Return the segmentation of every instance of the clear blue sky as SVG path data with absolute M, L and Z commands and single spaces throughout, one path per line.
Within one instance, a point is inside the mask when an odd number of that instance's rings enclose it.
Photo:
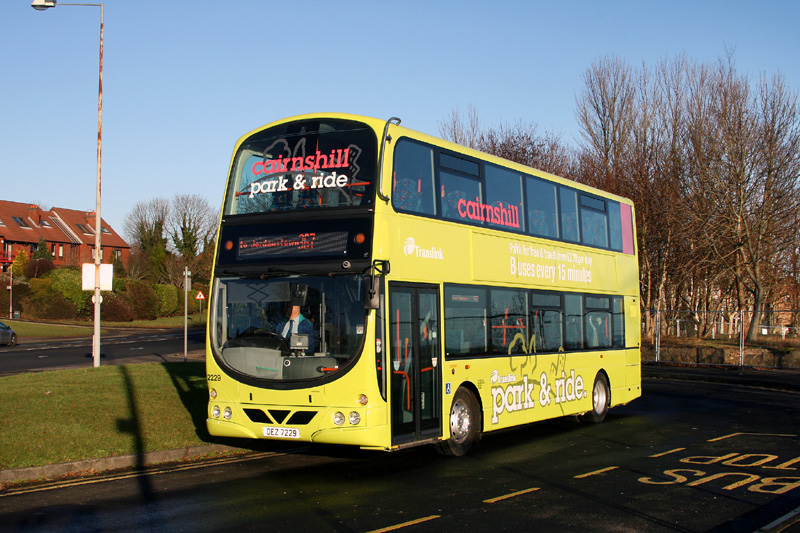
M 749 1 L 521 1 L 247 0 L 106 0 L 105 9 L 103 152 L 103 216 L 118 232 L 135 202 L 182 193 L 200 193 L 216 208 L 220 204 L 233 143 L 239 136 L 275 119 L 306 112 L 341 111 L 386 118 L 397 115 L 408 127 L 438 136 L 438 125 L 454 109 L 476 108 L 485 127 L 520 121 L 538 123 L 540 133 L 553 130 L 569 143 L 576 141 L 575 101 L 585 69 L 604 55 L 614 55 L 637 67 L 685 52 L 691 60 L 713 63 L 731 47 L 740 73 L 783 73 L 793 91 L 800 89 L 800 3 L 795 0 Z M 0 15 L 0 199 L 91 211 L 95 204 L 99 8 L 60 6 L 40 13 L 31 8 L 29 0 L 1 0 Z

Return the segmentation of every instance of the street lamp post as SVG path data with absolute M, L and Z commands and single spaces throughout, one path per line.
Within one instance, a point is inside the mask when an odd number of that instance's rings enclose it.
M 103 80 L 103 37 L 104 15 L 104 4 L 64 3 L 60 5 L 100 7 L 99 73 L 98 100 L 98 125 L 97 148 L 96 183 L 95 243 L 94 261 L 95 265 L 94 288 L 94 323 L 93 346 L 92 350 L 94 367 L 100 367 L 100 324 L 101 320 L 100 309 L 102 299 L 100 291 L 100 267 L 102 260 L 101 237 L 101 166 L 102 144 L 102 108 Z M 57 0 L 33 0 L 31 5 L 34 9 L 42 11 L 56 6 Z

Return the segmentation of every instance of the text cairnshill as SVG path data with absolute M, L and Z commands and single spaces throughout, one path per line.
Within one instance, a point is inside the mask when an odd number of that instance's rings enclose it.
M 459 217 L 516 228 L 520 228 L 519 214 L 519 210 L 518 206 L 508 205 L 504 207 L 502 202 L 499 202 L 495 205 L 481 203 L 477 197 L 474 201 L 467 201 L 461 198 L 457 204 Z

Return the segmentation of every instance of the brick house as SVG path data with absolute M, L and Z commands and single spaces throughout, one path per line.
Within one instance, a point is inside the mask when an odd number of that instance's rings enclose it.
M 37 249 L 40 239 L 44 238 L 55 266 L 79 266 L 84 263 L 94 263 L 95 233 L 95 213 L 61 208 L 54 208 L 48 211 L 43 210 L 37 205 L 0 200 L 0 270 L 7 271 L 20 250 L 24 249 L 29 256 Z M 102 219 L 101 230 L 101 244 L 104 263 L 110 263 L 118 256 L 121 260 L 127 270 L 131 247 Z

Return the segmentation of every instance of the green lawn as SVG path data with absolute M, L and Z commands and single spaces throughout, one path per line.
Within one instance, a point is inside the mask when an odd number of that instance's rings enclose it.
M 45 324 L 4 319 L 1 321 L 12 328 L 16 333 L 20 340 L 33 337 L 68 337 L 91 336 L 93 332 L 93 326 L 82 326 L 67 324 Z
M 25 338 L 40 337 L 72 337 L 91 336 L 93 332 L 93 322 L 43 323 L 16 320 L 0 319 L 4 323 L 12 328 L 23 342 Z M 109 328 L 136 328 L 140 329 L 159 328 L 182 328 L 184 324 L 184 315 L 170 317 L 153 320 L 140 320 L 129 322 L 108 322 L 101 320 L 101 336 Z M 188 325 L 190 328 L 205 327 L 206 315 L 202 314 L 189 315 Z
M 5 400 L 0 416 L 0 469 L 8 469 L 195 446 L 212 442 L 205 425 L 208 398 L 204 363 L 153 363 L 31 373 L 0 377 L 0 384 Z

